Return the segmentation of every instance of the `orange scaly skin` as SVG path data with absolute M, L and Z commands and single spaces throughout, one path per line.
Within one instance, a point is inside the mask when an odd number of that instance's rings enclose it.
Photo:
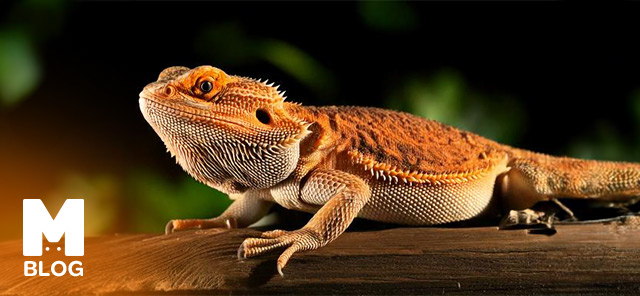
M 274 202 L 290 209 L 316 213 L 306 226 L 296 231 L 275 230 L 263 233 L 261 238 L 247 238 L 237 251 L 240 258 L 252 257 L 277 248 L 286 248 L 277 261 L 279 273 L 294 252 L 320 248 L 338 237 L 356 217 L 405 225 L 431 225 L 470 219 L 487 210 L 492 199 L 499 199 L 505 209 L 526 209 L 537 202 L 559 197 L 623 201 L 640 195 L 640 164 L 605 162 L 554 157 L 509 147 L 456 128 L 405 113 L 374 108 L 352 107 L 305 107 L 284 101 L 283 93 L 271 85 L 252 79 L 229 75 L 210 65 L 195 68 L 173 67 L 163 70 L 157 81 L 146 86 L 140 95 L 140 106 L 144 116 L 185 171 L 199 181 L 228 194 L 235 202 L 219 217 L 208 219 L 172 220 L 167 224 L 167 232 L 186 228 L 247 227 L 265 215 Z

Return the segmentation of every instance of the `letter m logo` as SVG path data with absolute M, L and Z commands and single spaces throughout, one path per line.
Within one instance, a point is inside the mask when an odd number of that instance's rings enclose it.
M 42 256 L 43 249 L 42 236 L 43 234 L 49 242 L 59 242 L 63 234 L 65 234 L 65 256 L 84 256 L 84 199 L 67 199 L 55 218 L 53 219 L 40 199 L 23 199 L 23 256 Z

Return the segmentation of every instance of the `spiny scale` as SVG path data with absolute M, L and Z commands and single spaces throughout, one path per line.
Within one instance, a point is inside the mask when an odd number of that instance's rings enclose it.
M 417 184 L 423 184 L 439 186 L 445 184 L 454 184 L 467 182 L 475 180 L 481 177 L 493 168 L 488 167 L 470 171 L 454 172 L 435 174 L 417 171 L 403 170 L 395 166 L 378 162 L 371 158 L 355 150 L 350 150 L 348 154 L 353 162 L 358 165 L 362 165 L 365 171 L 370 171 L 375 178 L 390 182 L 398 183 L 399 179 L 410 185 Z

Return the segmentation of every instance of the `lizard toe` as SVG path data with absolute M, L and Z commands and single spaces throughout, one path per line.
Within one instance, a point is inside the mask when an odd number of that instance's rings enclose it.
M 274 230 L 270 231 L 267 231 L 262 233 L 261 236 L 263 238 L 275 238 L 279 237 L 288 233 L 288 231 L 282 230 Z
M 296 251 L 300 250 L 301 246 L 300 244 L 296 243 L 294 243 L 294 244 L 286 249 L 280 256 L 277 261 L 277 270 L 280 275 L 280 276 L 284 277 L 282 270 L 284 268 L 291 257 Z
M 237 220 L 233 218 L 226 219 L 215 218 L 211 219 L 175 219 L 171 220 L 166 224 L 165 229 L 165 234 L 173 233 L 177 231 L 191 229 L 208 229 L 212 228 L 231 229 L 237 228 Z

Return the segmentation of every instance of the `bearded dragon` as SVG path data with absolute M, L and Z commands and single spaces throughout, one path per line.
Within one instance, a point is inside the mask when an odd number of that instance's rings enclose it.
M 309 107 L 285 101 L 284 93 L 268 82 L 227 74 L 211 65 L 193 68 L 171 67 L 162 71 L 156 81 L 147 85 L 139 95 L 139 104 L 143 115 L 181 167 L 195 179 L 228 195 L 234 201 L 224 213 L 212 219 L 171 220 L 167 225 L 166 232 L 191 228 L 224 228 L 247 227 L 265 215 L 275 202 L 285 208 L 315 214 L 305 226 L 295 231 L 274 230 L 265 232 L 258 238 L 247 238 L 238 249 L 238 258 L 253 257 L 278 248 L 285 248 L 277 261 L 277 270 L 282 276 L 282 269 L 295 252 L 317 249 L 328 244 L 342 234 L 356 217 L 383 222 L 412 226 L 432 225 L 465 220 L 478 216 L 498 197 L 505 209 L 526 209 L 539 202 L 561 197 L 610 201 L 624 201 L 640 195 L 640 164 L 586 160 L 551 156 L 510 147 L 453 127 L 406 113 L 367 107 Z

